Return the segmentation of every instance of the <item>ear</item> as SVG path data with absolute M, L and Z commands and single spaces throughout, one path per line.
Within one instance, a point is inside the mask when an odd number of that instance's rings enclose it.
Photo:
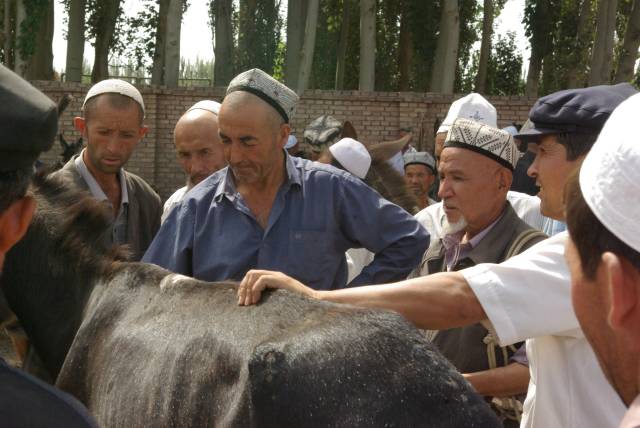
M 22 238 L 26 232 L 31 221 L 36 206 L 35 201 L 32 197 L 24 197 L 11 204 L 0 216 L 0 255 L 6 254 L 12 246 Z
M 289 124 L 285 123 L 283 123 L 280 127 L 278 135 L 278 147 L 279 149 L 283 149 L 287 142 L 291 131 L 291 128 Z
M 142 139 L 147 133 L 149 129 L 147 126 L 141 126 L 140 130 L 139 131 L 139 138 Z
M 86 120 L 82 117 L 74 117 L 73 121 L 74 127 L 77 131 L 84 135 L 84 133 L 86 130 Z
M 638 349 L 640 349 L 640 331 L 637 329 L 640 324 L 640 272 L 626 260 L 610 252 L 605 252 L 602 256 L 602 264 L 604 269 L 606 269 L 607 289 L 609 295 L 608 322 L 610 326 L 613 330 L 621 333 L 623 337 L 627 338 Z

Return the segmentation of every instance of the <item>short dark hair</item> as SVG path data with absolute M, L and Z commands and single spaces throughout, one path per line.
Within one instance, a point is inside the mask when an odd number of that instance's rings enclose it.
M 588 153 L 598 137 L 598 133 L 562 133 L 560 134 L 556 134 L 557 142 L 565 147 L 567 155 L 566 158 L 567 161 L 573 161 Z
M 0 172 L 0 214 L 4 213 L 14 202 L 24 197 L 31 182 L 34 170 L 32 166 L 29 167 L 12 171 L 4 172 Z
M 577 169 L 569 178 L 565 187 L 566 215 L 567 224 L 571 238 L 576 247 L 581 262 L 583 274 L 589 279 L 594 278 L 603 253 L 608 251 L 628 260 L 636 269 L 640 270 L 640 253 L 623 242 L 611 232 L 600 222 L 586 202 L 582 194 L 579 184 L 579 174 Z
M 140 104 L 130 97 L 117 93 L 104 93 L 91 98 L 84 103 L 83 113 L 84 119 L 88 122 L 90 117 L 94 112 L 96 107 L 97 99 L 102 97 L 106 98 L 109 105 L 114 108 L 119 109 L 123 109 L 129 107 L 132 103 L 136 106 L 139 112 L 139 122 L 141 126 L 144 118 L 144 113 Z

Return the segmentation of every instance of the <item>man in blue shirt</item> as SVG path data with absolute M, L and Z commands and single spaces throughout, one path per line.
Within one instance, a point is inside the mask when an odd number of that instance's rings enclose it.
M 168 217 L 142 260 L 154 263 L 173 271 L 209 281 L 231 279 L 240 280 L 248 270 L 257 268 L 283 271 L 317 289 L 337 289 L 347 286 L 347 268 L 345 253 L 346 249 L 364 247 L 376 254 L 374 260 L 349 285 L 382 283 L 402 279 L 416 266 L 429 243 L 428 235 L 413 217 L 397 206 L 387 201 L 356 177 L 332 167 L 289 156 L 284 149 L 290 132 L 289 120 L 293 115 L 298 98 L 294 92 L 260 70 L 254 69 L 238 75 L 230 84 L 219 114 L 219 130 L 228 166 L 209 177 L 192 189 L 182 202 Z

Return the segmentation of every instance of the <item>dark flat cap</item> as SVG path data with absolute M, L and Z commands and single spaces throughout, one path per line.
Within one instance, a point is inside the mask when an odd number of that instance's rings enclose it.
M 57 123 L 58 117 L 56 106 L 49 98 L 16 74 L 0 64 L 0 172 L 13 171 L 27 167 L 33 164 L 42 151 L 46 151 L 51 147 L 58 129 Z
M 615 85 L 605 85 L 586 88 L 559 91 L 539 99 L 530 111 L 529 118 L 534 125 L 530 128 L 522 131 L 514 137 L 524 141 L 534 141 L 545 135 L 565 133 L 599 133 L 612 112 L 620 103 L 632 95 L 638 92 L 633 86 L 627 83 L 623 83 Z

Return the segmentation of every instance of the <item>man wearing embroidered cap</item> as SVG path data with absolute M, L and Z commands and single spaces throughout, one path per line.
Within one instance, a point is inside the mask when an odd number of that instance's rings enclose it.
M 407 185 L 413 192 L 419 204 L 419 208 L 423 209 L 429 205 L 435 204 L 437 202 L 429 198 L 429 192 L 436 179 L 436 172 L 435 159 L 428 152 L 410 152 L 404 154 L 403 158 L 404 162 L 404 178 Z
M 139 260 L 150 243 L 159 227 L 162 208 L 159 196 L 143 179 L 122 169 L 147 131 L 147 127 L 143 125 L 145 109 L 141 93 L 132 85 L 119 79 L 108 79 L 100 82 L 91 87 L 86 96 L 82 108 L 83 116 L 74 118 L 74 125 L 86 142 L 86 148 L 79 154 L 70 159 L 65 166 L 54 174 L 74 183 L 81 188 L 89 190 L 93 196 L 109 205 L 113 213 L 111 240 L 117 244 L 127 244 L 131 250 L 133 260 Z
M 377 256 L 350 285 L 374 283 L 403 278 L 417 263 L 420 255 L 429 243 L 426 233 L 413 218 L 397 206 L 386 201 L 359 179 L 335 168 L 288 155 L 284 148 L 290 133 L 290 122 L 299 98 L 294 92 L 261 70 L 253 69 L 236 76 L 230 83 L 219 113 L 219 132 L 228 166 L 207 178 L 189 192 L 179 207 L 171 212 L 143 259 L 173 271 L 206 280 L 241 279 L 251 269 L 279 269 L 320 289 L 344 288 L 347 284 L 347 267 L 344 252 L 350 248 L 366 247 Z M 394 223 L 395 229 L 378 234 L 380 225 Z
M 622 104 L 614 111 L 582 165 L 579 176 L 573 176 L 567 187 L 567 221 L 570 237 L 567 241 L 565 254 L 571 272 L 573 305 L 578 319 L 587 338 L 594 349 L 605 375 L 629 409 L 621 424 L 620 428 L 634 428 L 640 426 L 640 224 L 640 145 L 635 134 L 635 123 L 640 106 L 640 95 L 634 95 Z
M 6 254 L 13 245 L 22 238 L 28 227 L 35 209 L 34 199 L 26 194 L 34 170 L 34 163 L 40 153 L 50 148 L 57 132 L 57 109 L 52 101 L 28 83 L 0 64 L 0 273 Z M 70 396 L 8 365 L 0 357 L 0 425 L 7 428 L 56 426 L 75 427 L 92 427 L 97 426 L 84 407 Z M 0 316 L 6 313 L 4 296 L 0 287 Z M 0 319 L 0 324 L 7 320 Z
M 178 205 L 188 191 L 207 177 L 222 168 L 226 165 L 220 139 L 218 133 L 218 115 L 220 107 L 220 103 L 210 100 L 204 100 L 196 103 L 179 119 L 174 129 L 174 142 L 179 163 L 187 176 L 187 184 L 175 192 L 165 201 L 162 217 L 162 223 L 174 207 Z
M 424 329 L 441 329 L 470 325 L 482 321 L 504 347 L 526 339 L 531 379 L 523 411 L 522 427 L 548 428 L 547 427 L 588 428 L 612 427 L 618 425 L 624 413 L 624 405 L 605 378 L 573 311 L 569 269 L 564 259 L 564 244 L 568 234 L 560 233 L 499 264 L 484 263 L 458 272 L 442 272 L 389 285 L 330 291 L 314 291 L 289 277 L 267 273 L 243 282 L 238 297 L 246 304 L 258 301 L 263 288 L 287 288 L 324 300 L 400 311 L 410 321 Z M 547 125 L 538 130 L 561 130 L 568 134 L 580 132 L 580 136 L 588 136 L 586 129 L 596 133 L 619 104 L 636 92 L 629 84 L 560 91 L 538 101 L 529 116 Z M 565 183 L 567 163 L 573 162 L 565 154 L 575 149 L 583 158 L 593 142 L 576 137 L 571 139 L 571 147 L 546 145 L 539 148 L 560 150 L 560 154 L 539 150 L 532 168 L 544 188 L 549 173 Z M 551 212 L 557 206 L 556 192 L 547 191 L 544 197 Z M 540 120 L 538 113 L 545 113 L 548 120 Z M 627 204 L 636 202 L 630 195 Z M 630 139 L 634 134 L 626 131 Z

